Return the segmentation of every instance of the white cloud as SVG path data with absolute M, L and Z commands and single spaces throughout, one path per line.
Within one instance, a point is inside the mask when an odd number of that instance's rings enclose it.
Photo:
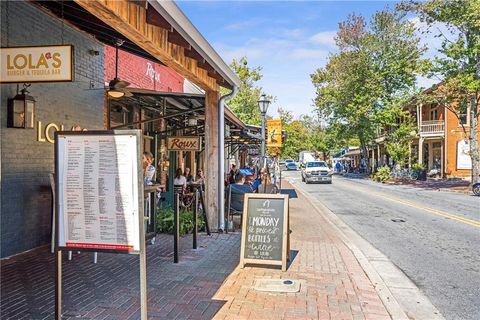
M 235 31 L 237 30 L 241 30 L 247 28 L 251 28 L 256 26 L 262 22 L 260 19 L 253 19 L 249 20 L 246 20 L 235 23 L 230 24 L 224 27 L 225 30 Z
M 329 52 L 325 50 L 319 49 L 314 49 L 301 48 L 297 49 L 294 49 L 294 50 L 290 56 L 295 59 L 316 59 L 325 60 L 328 56 Z
M 332 49 L 334 32 L 321 32 L 324 38 L 316 37 L 317 43 L 312 43 L 311 38 L 318 34 L 308 33 L 306 29 L 292 28 L 279 31 L 269 37 L 261 38 L 257 35 L 244 42 L 239 46 L 233 46 L 222 43 L 213 43 L 215 48 L 222 56 L 226 62 L 246 56 L 250 66 L 261 66 L 263 77 L 258 83 L 265 93 L 277 96 L 276 100 L 269 109 L 269 115 L 277 117 L 278 106 L 292 111 L 296 117 L 302 114 L 309 114 L 313 111 L 312 104 L 315 94 L 315 89 L 311 83 L 310 76 L 316 69 L 325 65 L 328 55 Z
M 335 47 L 335 39 L 336 31 L 322 31 L 310 37 L 309 39 L 312 43 L 329 47 Z

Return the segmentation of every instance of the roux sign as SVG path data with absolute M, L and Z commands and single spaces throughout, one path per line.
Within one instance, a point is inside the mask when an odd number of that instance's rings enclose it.
M 73 81 L 73 46 L 69 45 L 62 45 L 59 46 L 23 47 L 18 47 L 0 48 L 0 54 L 1 58 L 0 65 L 0 83 L 10 83 L 23 82 L 27 83 L 36 82 L 50 82 Z
M 173 137 L 168 137 L 167 142 L 167 149 L 170 151 L 200 151 L 201 149 L 201 142 L 200 137 L 190 136 L 171 136 Z

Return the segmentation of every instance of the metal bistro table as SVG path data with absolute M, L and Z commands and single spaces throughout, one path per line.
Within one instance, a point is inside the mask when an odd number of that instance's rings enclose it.
M 144 209 L 145 221 L 145 237 L 146 241 L 150 241 L 151 245 L 155 242 L 156 234 L 156 205 L 157 203 L 156 198 L 156 194 L 160 190 L 165 190 L 165 185 L 157 184 L 150 185 L 144 186 L 144 195 L 145 201 L 144 205 L 145 211 Z

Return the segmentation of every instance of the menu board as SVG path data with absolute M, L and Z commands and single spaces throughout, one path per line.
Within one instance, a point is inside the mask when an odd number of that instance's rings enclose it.
M 288 230 L 288 210 L 289 200 L 288 195 L 260 194 L 245 194 L 243 215 L 241 257 L 241 264 L 242 268 L 246 263 L 263 264 L 282 265 L 282 270 L 286 270 L 286 261 L 288 254 L 288 239 L 289 235 Z
M 68 248 L 82 248 L 100 250 L 140 251 L 140 219 L 143 215 L 143 209 L 139 202 L 139 194 L 143 185 L 139 182 L 139 175 L 140 159 L 138 150 L 139 134 L 135 132 L 128 134 L 103 134 L 92 132 L 77 133 L 58 132 L 56 138 L 56 152 L 58 200 L 57 204 L 58 220 L 58 246 Z

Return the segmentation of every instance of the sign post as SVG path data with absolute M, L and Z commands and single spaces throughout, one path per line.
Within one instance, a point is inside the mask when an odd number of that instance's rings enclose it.
M 253 194 L 245 194 L 244 202 L 240 264 L 242 268 L 248 263 L 256 264 L 275 265 L 281 265 L 282 271 L 286 271 L 287 261 L 289 254 L 289 199 L 288 195 L 273 194 Z
M 141 320 L 147 319 L 147 296 L 145 238 L 143 206 L 143 172 L 141 160 L 141 130 L 122 130 L 120 131 L 74 131 L 56 132 L 55 136 L 56 220 L 55 245 L 57 265 L 56 272 L 56 319 L 61 319 L 62 299 L 62 250 L 98 251 L 135 254 L 140 255 L 140 278 Z

